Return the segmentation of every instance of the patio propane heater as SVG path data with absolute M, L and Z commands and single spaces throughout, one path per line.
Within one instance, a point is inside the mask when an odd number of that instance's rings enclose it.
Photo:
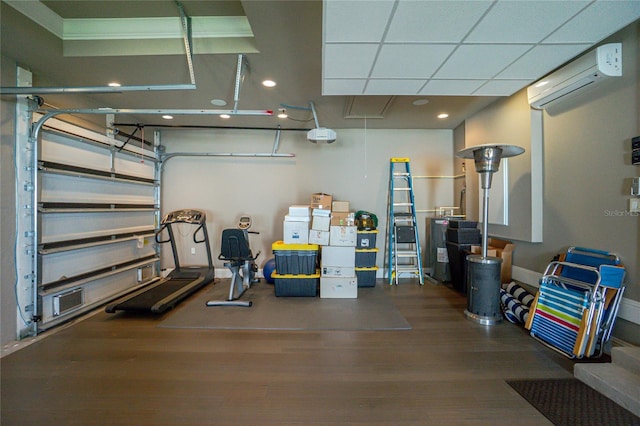
M 502 258 L 487 256 L 489 193 L 491 186 L 493 174 L 498 171 L 501 159 L 522 154 L 525 150 L 519 146 L 487 144 L 469 147 L 459 151 L 456 156 L 465 159 L 474 159 L 476 171 L 478 172 L 483 193 L 483 204 L 482 255 L 467 255 L 467 282 L 468 304 L 464 314 L 470 319 L 484 325 L 494 325 L 502 320 L 502 313 L 500 305 L 501 268 Z

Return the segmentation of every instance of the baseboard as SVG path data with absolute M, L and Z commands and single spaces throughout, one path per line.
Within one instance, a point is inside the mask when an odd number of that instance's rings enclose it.
M 623 297 L 621 301 L 618 313 L 618 317 L 633 323 L 636 324 L 640 324 L 640 302 Z
M 640 325 L 640 302 L 623 297 L 621 301 L 617 317 L 638 325 Z M 538 287 L 540 278 L 543 277 L 541 273 L 523 268 L 514 265 L 512 268 L 512 278 L 515 280 L 534 287 Z
M 539 287 L 539 281 L 543 274 L 513 265 L 512 268 L 512 278 L 517 281 L 535 287 Z

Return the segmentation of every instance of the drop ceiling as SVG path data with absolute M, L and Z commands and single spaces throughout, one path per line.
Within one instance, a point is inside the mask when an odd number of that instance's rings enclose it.
M 427 1 L 391 0 L 357 1 L 329 0 L 325 2 L 323 41 L 323 95 L 408 95 L 509 96 L 586 50 L 618 29 L 632 22 L 640 16 L 640 1 Z
M 77 95 L 68 93 L 44 96 L 47 103 L 59 107 L 106 107 L 128 109 L 210 109 L 212 99 L 221 99 L 233 106 L 236 85 L 238 54 L 245 55 L 247 67 L 239 92 L 238 107 L 247 110 L 275 110 L 288 105 L 289 119 L 234 116 L 223 122 L 219 117 L 185 116 L 175 118 L 173 125 L 281 126 L 292 128 L 308 128 L 314 125 L 308 105 L 313 100 L 321 126 L 336 128 L 454 128 L 468 117 L 500 97 L 511 95 L 639 18 L 640 0 L 626 1 L 544 1 L 314 0 L 294 1 L 248 0 L 244 1 L 160 0 L 122 1 L 62 1 L 2 0 L 2 54 L 34 72 L 34 86 L 76 87 L 105 85 L 115 79 L 126 85 L 177 85 L 191 82 L 180 24 L 179 5 L 192 22 L 192 64 L 196 90 Z M 158 116 L 126 117 L 151 125 L 163 122 Z M 267 77 L 278 81 L 274 89 L 266 89 L 259 83 Z M 441 112 L 450 113 L 446 120 L 435 118 Z M 415 100 L 426 100 L 420 106 L 413 105 Z

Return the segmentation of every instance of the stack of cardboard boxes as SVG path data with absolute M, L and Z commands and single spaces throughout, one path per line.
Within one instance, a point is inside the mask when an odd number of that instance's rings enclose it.
M 333 200 L 332 195 L 321 193 L 313 193 L 309 205 L 294 205 L 289 207 L 289 211 L 284 220 L 284 231 L 283 242 L 274 243 L 274 251 L 278 265 L 278 254 L 287 253 L 292 247 L 298 252 L 305 252 L 307 247 L 320 247 L 320 258 L 319 285 L 321 298 L 357 298 L 357 287 L 370 287 L 375 286 L 377 248 L 376 247 L 376 231 L 358 230 L 355 224 L 355 214 L 350 209 L 349 201 Z M 281 273 L 276 265 L 276 287 Z M 306 279 L 297 282 L 308 284 L 310 280 Z M 287 285 L 293 282 L 290 276 Z
M 321 232 L 328 232 L 328 242 L 326 238 L 321 248 L 320 283 L 320 298 L 357 298 L 357 282 L 355 272 L 355 263 L 356 229 L 354 221 L 354 213 L 349 211 L 349 202 L 333 200 L 332 196 L 325 194 L 313 194 L 311 206 L 313 210 L 324 210 L 328 207 L 330 211 L 330 218 L 328 222 L 328 227 L 323 228 Z

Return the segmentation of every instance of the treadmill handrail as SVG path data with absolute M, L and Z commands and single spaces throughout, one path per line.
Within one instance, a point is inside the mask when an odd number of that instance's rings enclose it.
M 171 237 L 165 240 L 161 240 L 160 237 L 163 230 L 167 228 L 168 224 L 162 224 L 160 228 L 155 234 L 155 239 L 157 243 L 161 244 L 169 242 L 171 242 Z
M 203 223 L 194 231 L 193 235 L 193 239 L 194 243 L 201 243 L 205 242 L 206 238 L 206 235 L 204 235 L 205 230 L 204 232 L 203 227 L 204 229 L 204 223 Z M 203 239 L 202 240 L 198 240 L 197 237 L 197 235 L 200 230 L 203 230 Z

